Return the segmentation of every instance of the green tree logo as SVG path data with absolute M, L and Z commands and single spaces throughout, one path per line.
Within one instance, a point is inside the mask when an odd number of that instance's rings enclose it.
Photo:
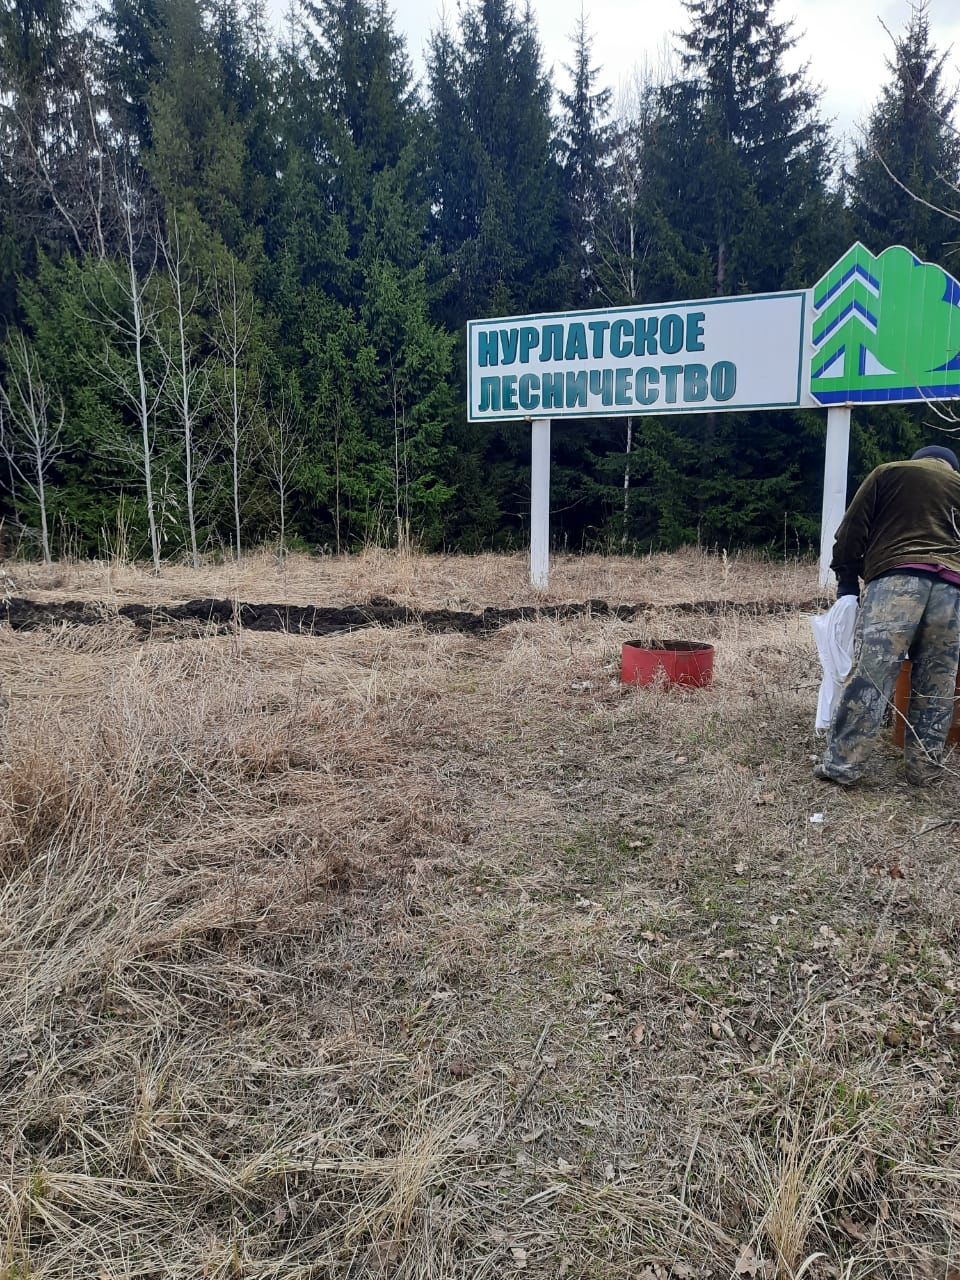
M 820 404 L 877 403 L 939 399 L 960 396 L 960 284 L 941 267 L 920 261 L 902 246 L 889 247 L 876 257 L 858 242 L 814 285 L 811 375 L 811 394 Z

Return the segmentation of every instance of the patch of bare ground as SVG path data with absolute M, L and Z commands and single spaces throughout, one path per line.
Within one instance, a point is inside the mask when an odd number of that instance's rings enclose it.
M 874 784 L 854 793 L 826 791 L 810 779 L 817 666 L 808 626 L 799 614 L 693 616 L 662 610 L 644 623 L 651 634 L 716 642 L 717 678 L 711 690 L 623 689 L 616 680 L 620 646 L 638 627 L 609 617 L 517 623 L 483 638 L 404 627 L 316 639 L 265 633 L 137 643 L 117 624 L 0 634 L 3 731 L 0 805 L 0 1277 L 35 1277 L 393 1277 L 405 1279 L 519 1276 L 670 1280 L 723 1277 L 955 1280 L 960 1271 L 960 1127 L 957 1122 L 959 782 L 922 794 L 902 786 L 892 751 L 883 752 Z M 583 599 L 611 592 L 578 582 Z

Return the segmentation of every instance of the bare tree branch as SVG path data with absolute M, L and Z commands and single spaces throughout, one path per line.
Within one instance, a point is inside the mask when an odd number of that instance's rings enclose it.
M 920 85 L 910 77 L 910 84 L 916 97 L 935 119 L 958 137 L 960 137 L 960 129 L 948 118 L 936 109 L 926 96 L 922 94 Z M 904 46 L 904 42 L 895 36 L 882 18 L 878 16 L 878 20 L 882 28 L 889 38 L 896 51 L 900 53 Z
M 170 217 L 167 237 L 160 240 L 173 302 L 172 313 L 172 335 L 157 330 L 157 341 L 166 370 L 165 387 L 169 388 L 168 399 L 178 421 L 183 440 L 187 520 L 192 564 L 196 570 L 200 564 L 196 524 L 196 488 L 205 460 L 197 461 L 195 443 L 197 424 L 209 396 L 207 373 L 208 360 L 198 356 L 190 330 L 190 321 L 200 298 L 200 283 L 186 260 L 189 246 L 182 245 L 178 219 L 175 213 Z
M 213 299 L 218 326 L 217 344 L 223 360 L 226 389 L 226 404 L 223 411 L 231 458 L 235 556 L 239 560 L 242 552 L 241 521 L 240 467 L 253 408 L 248 402 L 247 394 L 250 389 L 249 371 L 243 368 L 254 321 L 254 305 L 252 296 L 238 284 L 236 260 L 230 254 L 226 271 L 215 270 L 213 284 Z
M 104 337 L 103 353 L 96 370 L 121 394 L 133 412 L 137 425 L 138 445 L 126 440 L 117 442 L 122 449 L 136 455 L 143 475 L 152 559 L 156 573 L 160 570 L 160 533 L 158 528 L 153 469 L 155 415 L 166 386 L 167 372 L 154 381 L 146 362 L 147 347 L 154 342 L 161 311 L 155 280 L 158 249 L 155 236 L 147 269 L 137 263 L 147 225 L 141 197 L 125 172 L 123 179 L 115 176 L 117 206 L 120 213 L 122 242 L 120 258 L 103 260 L 102 269 L 121 302 L 119 306 L 104 291 L 102 278 L 98 277 L 99 297 L 94 299 L 84 286 L 91 313 L 85 318 L 102 329 Z
M 915 192 L 894 173 L 879 150 L 869 139 L 865 131 L 863 131 L 866 148 L 873 154 L 892 182 L 918 204 L 952 221 L 960 221 L 960 211 L 954 210 L 948 210 L 934 204 Z
M 279 515 L 279 556 L 282 564 L 286 554 L 287 501 L 292 474 L 303 456 L 305 445 L 300 420 L 285 391 L 281 396 L 280 405 L 276 410 L 267 409 L 264 421 L 262 454 L 278 497 Z
M 9 340 L 7 352 L 7 377 L 5 385 L 0 384 L 0 452 L 37 502 L 40 511 L 43 560 L 50 564 L 51 557 L 47 508 L 47 487 L 50 466 L 64 452 L 61 441 L 65 417 L 63 401 L 59 399 L 59 417 L 50 418 L 56 396 L 41 377 L 36 355 L 21 332 L 14 331 Z

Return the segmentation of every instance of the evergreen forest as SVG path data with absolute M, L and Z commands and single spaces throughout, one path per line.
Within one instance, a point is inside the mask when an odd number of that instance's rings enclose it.
M 275 30 L 262 0 L 0 0 L 0 545 L 39 557 L 97 554 L 193 560 L 269 544 L 337 553 L 372 544 L 470 552 L 523 545 L 529 516 L 529 432 L 522 424 L 468 425 L 465 407 L 465 329 L 468 319 L 808 287 L 857 238 L 875 252 L 897 242 L 957 273 L 960 149 L 951 66 L 923 2 L 904 10 L 859 129 L 845 136 L 825 117 L 820 89 L 798 60 L 788 0 L 688 0 L 673 50 L 614 90 L 594 60 L 588 20 L 571 33 L 567 67 L 546 66 L 534 13 L 514 0 L 469 0 L 433 31 L 420 77 L 387 0 L 293 0 Z M 645 551 L 691 543 L 802 554 L 818 537 L 825 415 L 812 410 L 561 422 L 553 432 L 553 538 L 557 548 Z M 938 436 L 927 409 L 861 408 L 854 415 L 851 479 Z

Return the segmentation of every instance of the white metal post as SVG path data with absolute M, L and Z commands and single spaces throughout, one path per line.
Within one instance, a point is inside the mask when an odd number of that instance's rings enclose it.
M 549 577 L 550 459 L 550 441 L 551 419 L 533 419 L 532 424 L 531 447 L 531 530 L 530 553 L 530 579 L 533 586 L 543 591 L 548 587 Z
M 831 578 L 830 564 L 835 536 L 846 509 L 846 500 L 851 412 L 849 405 L 828 408 L 822 510 L 819 583 L 822 587 L 827 586 Z

